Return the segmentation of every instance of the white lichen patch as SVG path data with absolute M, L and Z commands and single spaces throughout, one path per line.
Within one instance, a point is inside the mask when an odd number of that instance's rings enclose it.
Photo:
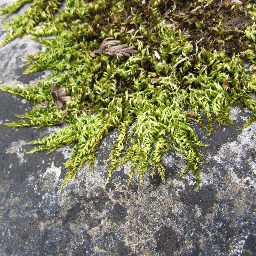
M 46 169 L 46 171 L 43 175 L 44 180 L 45 179 L 49 179 L 49 178 L 54 180 L 54 186 L 57 186 L 59 183 L 61 172 L 61 167 L 56 167 L 54 166 L 54 162 L 52 162 L 51 165 L 51 167 Z
M 230 142 L 226 143 L 220 148 L 216 154 L 212 156 L 208 155 L 207 161 L 215 160 L 218 164 L 221 164 L 226 171 L 226 175 L 230 177 L 232 184 L 239 184 L 248 187 L 256 187 L 256 166 L 255 159 L 249 155 L 250 150 L 255 150 L 256 145 L 255 134 L 256 129 L 256 124 L 254 123 L 246 128 L 238 135 L 237 140 Z M 220 171 L 217 167 L 213 167 L 215 168 L 207 173 L 202 172 L 201 174 L 202 186 L 216 183 L 216 174 L 220 175 Z M 243 170 L 244 166 L 247 163 L 249 167 L 247 172 L 243 171 L 243 176 L 241 172 L 237 173 L 237 170 Z
M 231 245 L 230 255 L 242 255 L 244 246 L 247 238 L 248 236 L 246 235 L 244 236 L 238 237 L 234 239 L 232 244 Z
M 230 118 L 232 121 L 236 121 L 237 120 L 240 113 L 241 113 L 241 109 L 240 108 L 236 106 L 237 107 L 232 106 L 230 110 Z
M 26 145 L 26 142 L 22 140 L 21 140 L 17 142 L 12 142 L 11 145 L 11 147 L 6 149 L 6 153 L 13 154 L 17 154 L 17 155 L 19 159 L 20 164 L 24 163 L 25 162 L 27 161 L 24 158 L 25 150 L 23 148 L 24 145 Z
M 164 163 L 168 165 L 169 167 L 173 166 L 176 162 L 173 156 L 172 155 L 168 155 L 166 154 L 164 155 L 163 155 L 162 159 Z
M 62 153 L 65 160 L 66 159 L 70 159 L 71 156 L 73 152 L 73 148 L 69 146 L 64 146 L 64 147 L 57 149 L 57 151 Z
M 208 173 L 206 173 L 202 171 L 200 175 L 201 179 L 201 186 L 206 186 L 212 184 L 216 184 L 217 180 L 218 181 L 215 177 L 215 174 L 218 173 L 218 169 L 214 166 L 212 167 L 211 167 Z
M 6 46 L 4 48 L 0 48 L 0 66 L 2 67 L 0 75 L 0 84 L 3 86 L 10 86 L 24 88 L 24 86 L 19 80 L 19 76 L 16 74 L 17 70 L 21 68 L 27 61 L 25 58 L 20 57 L 32 54 L 34 55 L 38 50 L 40 44 L 35 42 L 29 38 L 23 38 L 22 40 L 16 39 L 11 42 Z M 33 79 L 28 83 L 31 85 L 35 85 L 37 81 L 43 80 L 47 78 L 52 71 L 46 70 L 42 76 L 42 74 L 35 79 Z M 0 44 L 4 37 L 3 35 L 0 39 Z M 14 48 L 15 46 L 15 50 L 13 50 Z M 22 73 L 25 71 L 21 72 Z
M 241 162 L 241 158 L 246 158 L 246 154 L 248 150 L 253 149 L 255 148 L 256 144 L 255 135 L 256 137 L 255 131 L 256 125 L 254 122 L 253 124 L 243 130 L 242 131 L 242 132 L 238 137 L 237 141 L 230 142 L 223 145 L 216 155 L 213 157 L 218 163 L 222 163 L 224 161 L 231 161 L 237 164 L 238 166 Z

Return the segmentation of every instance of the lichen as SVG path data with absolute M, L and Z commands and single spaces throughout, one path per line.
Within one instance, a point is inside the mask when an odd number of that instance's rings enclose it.
M 252 112 L 251 118 L 244 126 L 248 126 L 256 118 L 256 104 L 251 95 L 256 90 L 256 77 L 253 64 L 248 72 L 244 66 L 245 60 L 255 64 L 256 5 L 249 1 L 209 1 L 203 0 L 185 1 L 97 0 L 18 0 L 17 2 L 2 9 L 0 14 L 8 16 L 14 13 L 27 2 L 31 4 L 25 13 L 15 17 L 2 26 L 8 30 L 1 47 L 15 38 L 30 34 L 34 40 L 40 42 L 46 50 L 27 57 L 27 74 L 48 69 L 53 70 L 46 81 L 40 81 L 36 87 L 27 85 L 24 89 L 1 86 L 1 89 L 23 97 L 33 104 L 41 104 L 36 108 L 20 116 L 27 120 L 5 124 L 13 127 L 36 126 L 40 127 L 58 125 L 65 122 L 69 125 L 48 137 L 30 142 L 39 145 L 31 153 L 47 149 L 52 151 L 65 145 L 75 145 L 71 158 L 64 164 L 68 170 L 62 188 L 78 172 L 87 160 L 93 171 L 95 156 L 101 141 L 111 129 L 118 128 L 119 134 L 109 159 L 107 183 L 110 179 L 112 172 L 127 161 L 131 161 L 129 183 L 136 172 L 141 183 L 147 170 L 152 169 L 152 176 L 156 172 L 165 180 L 165 170 L 161 160 L 163 153 L 172 148 L 182 153 L 186 161 L 186 168 L 180 173 L 180 177 L 188 171 L 192 171 L 200 190 L 200 170 L 201 158 L 200 147 L 205 146 L 198 138 L 191 126 L 191 122 L 197 122 L 211 133 L 214 129 L 214 116 L 220 125 L 233 124 L 229 117 L 231 105 L 249 108 Z M 59 88 L 65 88 L 65 96 L 68 100 L 62 101 L 56 86 L 54 99 L 52 87 L 58 82 Z M 207 123 L 203 120 L 206 115 Z M 57 100 L 61 101 L 57 107 Z

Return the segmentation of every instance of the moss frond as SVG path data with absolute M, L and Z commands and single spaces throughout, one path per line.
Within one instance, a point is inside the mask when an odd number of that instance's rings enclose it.
M 5 18 L 14 13 L 26 3 L 31 3 L 26 12 L 5 23 L 2 27 L 9 29 L 1 47 L 15 38 L 30 34 L 34 40 L 42 44 L 45 50 L 34 55 L 26 56 L 28 68 L 25 72 L 27 74 L 48 69 L 53 70 L 50 76 L 36 86 L 25 86 L 25 89 L 0 86 L 2 90 L 22 96 L 32 104 L 39 104 L 31 111 L 19 116 L 27 120 L 4 125 L 18 127 L 31 126 L 44 127 L 66 122 L 67 126 L 55 133 L 30 143 L 38 145 L 31 153 L 44 150 L 51 152 L 65 145 L 73 145 L 74 149 L 71 157 L 64 166 L 68 169 L 62 188 L 82 167 L 87 160 L 93 172 L 95 157 L 101 141 L 111 129 L 119 128 L 119 135 L 109 158 L 108 175 L 106 182 L 110 181 L 113 170 L 130 160 L 129 184 L 136 174 L 141 184 L 148 169 L 152 169 L 151 176 L 157 171 L 160 177 L 165 180 L 165 170 L 161 159 L 164 153 L 172 148 L 182 153 L 186 161 L 186 168 L 180 173 L 180 177 L 190 170 L 194 175 L 196 183 L 200 188 L 200 167 L 202 155 L 200 149 L 204 144 L 200 142 L 193 130 L 190 122 L 195 120 L 211 133 L 214 129 L 214 117 L 222 125 L 233 124 L 229 117 L 231 105 L 249 108 L 253 113 L 251 118 L 244 126 L 248 126 L 256 118 L 256 104 L 251 95 L 256 89 L 256 78 L 253 65 L 248 72 L 244 67 L 244 60 L 255 64 L 255 23 L 256 11 L 255 6 L 248 1 L 236 5 L 225 1 L 183 1 L 149 1 L 145 3 L 139 0 L 120 1 L 116 0 L 68 0 L 64 1 L 50 0 L 20 0 L 14 4 L 3 8 L 0 14 L 6 14 Z M 51 84 L 58 81 L 58 87 L 65 87 L 69 99 L 60 110 L 56 111 L 56 98 L 52 97 Z M 242 17 L 243 22 L 233 25 L 237 16 Z M 118 47 L 106 48 L 108 40 Z M 192 119 L 188 118 L 189 110 L 196 116 Z M 122 47 L 131 52 L 121 51 Z M 47 100 L 46 106 L 41 104 Z
M 13 14 L 17 11 L 27 3 L 30 3 L 34 1 L 32 0 L 18 0 L 18 1 L 8 6 L 6 6 L 0 10 L 0 15 L 4 15 L 5 14 L 4 18 L 2 19 L 4 20 L 8 17 Z

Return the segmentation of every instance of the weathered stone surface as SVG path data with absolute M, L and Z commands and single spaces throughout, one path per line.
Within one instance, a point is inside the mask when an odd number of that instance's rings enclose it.
M 217 128 L 209 138 L 207 132 L 194 123 L 192 124 L 201 140 L 210 146 L 202 149 L 207 164 L 202 165 L 202 191 L 198 191 L 192 175 L 188 174 L 179 180 L 178 175 L 185 165 L 182 156 L 174 151 L 168 152 L 163 159 L 166 170 L 166 183 L 161 183 L 158 177 L 147 177 L 140 187 L 135 179 L 129 188 L 127 184 L 129 163 L 119 168 L 113 175 L 109 184 L 105 185 L 107 174 L 107 161 L 112 147 L 117 137 L 118 131 L 114 130 L 103 141 L 97 156 L 94 174 L 91 173 L 87 164 L 78 174 L 76 179 L 65 186 L 61 193 L 59 189 L 65 175 L 63 164 L 71 153 L 71 148 L 66 147 L 50 154 L 42 152 L 31 155 L 24 153 L 33 147 L 26 144 L 32 140 L 54 132 L 57 128 L 44 128 L 39 130 L 32 128 L 17 129 L 0 126 L 0 190 L 1 194 L 0 221 L 0 255 L 155 255 L 256 255 L 256 210 L 255 206 L 256 172 L 255 152 L 256 140 L 256 123 L 241 131 L 237 131 L 248 118 L 250 112 L 246 109 L 232 108 L 231 117 L 234 122 L 233 126 Z M 0 83 L 13 86 L 24 83 L 31 83 L 46 76 L 43 73 L 25 76 L 21 75 L 21 66 L 25 62 L 23 55 L 30 54 L 41 49 L 38 44 L 25 38 L 15 40 L 0 50 Z M 21 114 L 32 107 L 19 97 L 0 91 L 0 123 L 16 120 L 15 114 Z M 5 32 L 1 29 L 0 33 L 2 41 Z

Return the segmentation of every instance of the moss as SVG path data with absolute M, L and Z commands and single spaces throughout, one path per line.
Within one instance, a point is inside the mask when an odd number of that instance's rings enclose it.
M 49 69 L 53 71 L 46 81 L 40 81 L 36 87 L 28 86 L 23 90 L 19 88 L 1 87 L 1 89 L 25 97 L 31 104 L 49 103 L 19 116 L 27 121 L 4 124 L 13 127 L 36 126 L 51 126 L 64 121 L 70 125 L 43 139 L 30 142 L 38 145 L 31 153 L 47 149 L 52 151 L 67 144 L 75 144 L 72 156 L 65 164 L 68 170 L 63 186 L 76 174 L 87 160 L 93 170 L 95 155 L 102 139 L 111 129 L 118 128 L 119 134 L 109 160 L 107 183 L 115 168 L 131 160 L 130 182 L 136 172 L 141 183 L 146 171 L 152 166 L 152 176 L 156 172 L 165 180 L 164 169 L 161 159 L 163 153 L 172 148 L 182 153 L 186 161 L 186 167 L 179 176 L 189 171 L 193 172 L 198 188 L 200 188 L 200 170 L 201 158 L 200 147 L 207 146 L 199 141 L 191 126 L 191 122 L 197 121 L 211 133 L 214 129 L 213 120 L 214 116 L 220 125 L 233 124 L 229 117 L 231 105 L 250 108 L 253 117 L 243 126 L 248 126 L 256 118 L 256 104 L 250 93 L 255 92 L 256 78 L 253 65 L 248 72 L 244 67 L 244 60 L 255 64 L 255 28 L 256 8 L 252 1 L 208 1 L 204 0 L 184 1 L 146 1 L 130 0 L 126 1 L 112 0 L 68 0 L 64 1 L 48 0 L 19 0 L 14 4 L 3 8 L 0 13 L 8 16 L 14 13 L 25 3 L 30 3 L 28 10 L 2 26 L 10 30 L 2 43 L 2 47 L 15 38 L 29 34 L 45 47 L 45 51 L 37 53 L 33 56 L 26 56 L 28 68 L 25 73 L 29 73 Z M 58 81 L 60 87 L 65 87 L 71 99 L 58 111 L 51 90 L 51 84 Z M 106 48 L 106 40 L 112 40 L 113 47 Z M 202 109 L 207 118 L 207 124 L 203 123 Z M 43 36 L 54 35 L 50 39 Z M 60 9 L 65 3 L 66 8 Z

